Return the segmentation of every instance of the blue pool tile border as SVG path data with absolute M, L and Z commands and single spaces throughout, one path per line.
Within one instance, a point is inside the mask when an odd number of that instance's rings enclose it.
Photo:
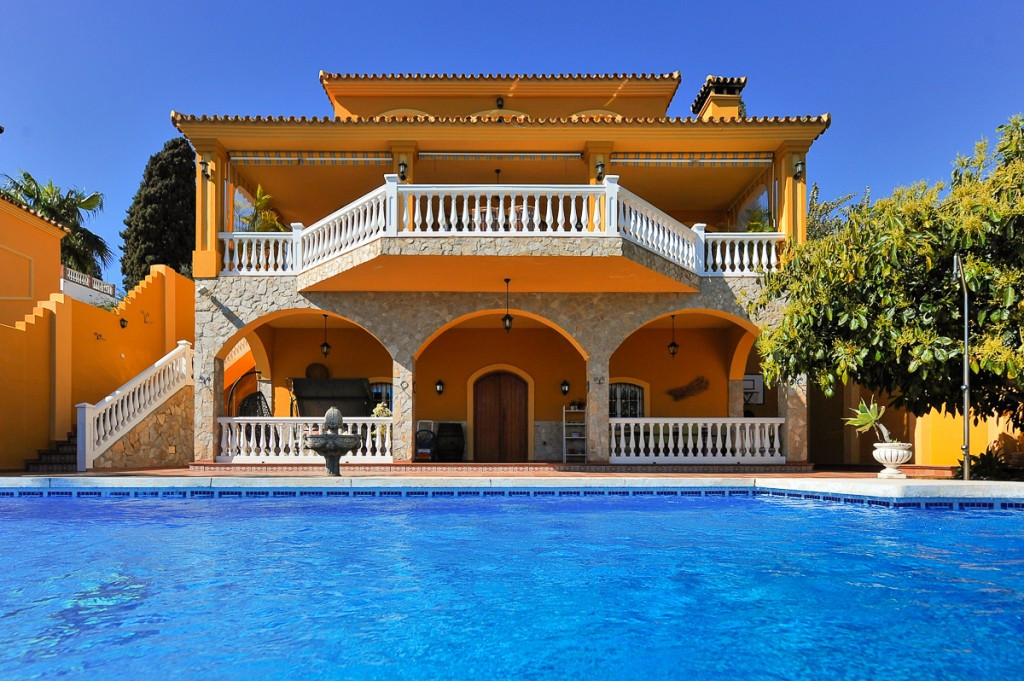
M 317 499 L 343 498 L 352 500 L 363 499 L 561 499 L 638 497 L 643 498 L 692 498 L 765 500 L 782 502 L 807 501 L 823 504 L 832 503 L 895 510 L 949 511 L 1024 510 L 1024 499 L 975 497 L 887 497 L 739 485 L 733 486 L 634 486 L 600 485 L 547 487 L 543 486 L 487 486 L 445 487 L 441 486 L 319 487 L 306 483 L 301 488 L 286 485 L 253 487 L 245 485 L 233 487 L 226 480 L 220 486 L 193 487 L 187 486 L 160 487 L 151 483 L 141 486 L 47 488 L 38 486 L 0 488 L 0 499 L 86 499 L 231 500 Z

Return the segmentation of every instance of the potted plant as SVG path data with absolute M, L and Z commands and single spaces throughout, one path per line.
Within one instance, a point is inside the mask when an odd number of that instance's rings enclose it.
M 885 407 L 879 406 L 872 397 L 870 405 L 866 404 L 862 399 L 857 409 L 853 409 L 854 416 L 843 419 L 847 424 L 856 428 L 858 432 L 865 432 L 872 428 L 881 441 L 875 443 L 873 455 L 875 459 L 886 467 L 878 474 L 878 478 L 906 478 L 905 474 L 899 471 L 898 467 L 909 462 L 912 457 L 912 444 L 895 441 L 886 427 L 882 424 L 881 419 L 885 412 Z

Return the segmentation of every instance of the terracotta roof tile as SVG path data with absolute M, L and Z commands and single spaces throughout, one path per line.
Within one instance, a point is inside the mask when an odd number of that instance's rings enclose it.
M 40 213 L 29 208 L 20 203 L 11 200 L 1 194 L 0 195 L 0 200 L 25 212 L 51 225 L 52 226 L 65 232 L 70 232 L 69 228 L 45 216 Z
M 691 106 L 691 110 L 694 114 L 698 114 L 709 94 L 717 87 L 735 88 L 739 93 L 746 86 L 747 77 L 726 77 L 707 75 L 705 81 Z
M 679 81 L 680 71 L 661 74 L 652 73 L 568 74 L 432 74 L 417 73 L 365 74 L 335 73 L 320 71 L 320 81 L 333 80 L 385 81 L 405 80 L 428 81 L 487 81 L 520 80 L 548 81 L 569 80 L 575 81 L 590 80 L 670 80 Z
M 641 117 L 607 116 L 534 117 L 526 116 L 404 116 L 341 117 L 249 116 L 218 116 L 183 114 L 172 111 L 171 117 L 173 125 L 192 122 L 262 124 L 353 125 L 398 124 L 447 124 L 451 125 L 470 124 L 591 125 L 655 125 L 696 126 L 786 124 L 801 124 L 830 125 L 831 119 L 829 114 L 817 116 L 724 118 L 700 119 L 692 117 Z

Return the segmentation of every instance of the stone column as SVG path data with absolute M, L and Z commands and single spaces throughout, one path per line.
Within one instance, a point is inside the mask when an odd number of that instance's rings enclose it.
M 608 413 L 609 395 L 609 353 L 591 354 L 587 364 L 587 403 L 586 407 L 588 463 L 609 463 L 609 417 Z
M 215 350 L 206 340 L 201 342 L 197 339 L 194 356 L 195 389 L 194 394 L 194 442 L 193 453 L 195 461 L 214 461 L 219 451 L 219 430 L 217 421 L 224 399 L 224 373 L 223 360 L 214 358 Z
M 274 404 L 273 387 L 272 380 L 263 378 L 262 377 L 257 379 L 257 389 L 263 396 L 271 410 L 271 415 L 276 414 L 276 405 Z M 287 412 L 288 405 L 285 405 L 285 411 Z
M 808 462 L 808 394 L 806 377 L 800 377 L 793 385 L 782 384 L 778 385 L 778 408 L 779 416 L 785 419 L 783 430 L 784 449 L 787 462 L 798 463 Z
M 392 456 L 395 461 L 410 461 L 412 457 L 412 449 L 414 445 L 415 427 L 413 419 L 413 384 L 414 376 L 413 372 L 414 362 L 411 352 L 396 353 L 393 356 L 393 390 L 392 409 L 393 419 L 392 442 Z
M 744 416 L 745 405 L 744 400 L 744 380 L 729 380 L 728 385 L 728 416 L 731 418 L 740 418 Z

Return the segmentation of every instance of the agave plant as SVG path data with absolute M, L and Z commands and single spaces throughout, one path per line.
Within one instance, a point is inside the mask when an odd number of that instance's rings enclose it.
M 878 405 L 872 396 L 870 406 L 862 399 L 857 409 L 851 409 L 855 415 L 844 419 L 847 425 L 855 427 L 858 432 L 865 432 L 870 429 L 874 430 L 879 439 L 883 442 L 894 442 L 889 430 L 882 424 L 881 419 L 886 410 L 884 406 Z

